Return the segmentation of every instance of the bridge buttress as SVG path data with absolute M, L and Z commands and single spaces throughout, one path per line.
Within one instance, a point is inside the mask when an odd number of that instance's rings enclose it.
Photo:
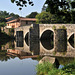
M 39 54 L 39 51 L 38 50 L 39 50 L 39 48 L 40 46 L 39 46 L 39 24 L 33 24 L 33 27 L 29 29 L 29 46 L 30 46 L 30 51 L 34 52 L 34 56 L 35 54 L 37 55 L 37 54 Z M 35 46 L 33 47 L 33 46 Z M 37 51 L 38 51 L 38 52 Z

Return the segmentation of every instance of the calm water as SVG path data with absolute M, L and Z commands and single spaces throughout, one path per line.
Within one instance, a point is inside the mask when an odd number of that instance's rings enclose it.
M 3 75 L 36 75 L 35 67 L 38 63 L 38 61 L 36 60 L 30 59 L 32 58 L 24 59 L 22 60 L 16 57 L 17 58 L 12 59 L 14 58 L 11 58 L 7 61 L 0 61 L 0 74 Z
M 46 55 L 48 58 L 49 56 L 50 61 L 55 64 L 57 68 L 61 68 L 65 65 L 69 63 L 74 61 L 75 55 L 75 50 L 73 42 L 72 43 L 68 42 L 67 43 L 61 42 L 60 42 L 54 45 L 55 44 L 51 41 L 53 40 L 48 40 L 50 41 L 46 40 L 38 41 L 36 40 L 31 42 L 30 45 L 30 47 L 28 41 L 22 40 L 18 40 L 16 41 L 11 41 L 5 44 L 6 45 L 1 45 L 0 48 L 0 74 L 3 75 L 36 75 L 36 73 L 37 73 L 35 69 L 36 69 L 36 65 L 41 61 L 43 60 L 41 59 L 46 60 L 44 59 Z

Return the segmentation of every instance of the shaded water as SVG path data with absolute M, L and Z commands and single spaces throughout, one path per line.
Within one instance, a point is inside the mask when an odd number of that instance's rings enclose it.
M 36 65 L 41 61 L 42 61 L 43 58 L 43 61 L 45 56 L 51 57 L 50 56 L 52 57 L 48 59 L 52 59 L 49 61 L 53 61 L 53 64 L 55 64 L 57 68 L 62 68 L 64 64 L 65 65 L 69 63 L 74 61 L 75 55 L 75 49 L 73 45 L 68 42 L 67 43 L 61 42 L 58 43 L 54 45 L 52 41 L 51 40 L 49 41 L 45 40 L 43 41 L 35 40 L 30 43 L 30 47 L 28 44 L 28 41 L 24 40 L 19 40 L 15 41 L 11 41 L 5 44 L 6 45 L 1 45 L 0 48 L 0 74 L 3 75 L 36 75 Z

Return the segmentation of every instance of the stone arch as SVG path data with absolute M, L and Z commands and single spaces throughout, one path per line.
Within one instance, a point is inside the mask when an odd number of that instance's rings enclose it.
M 53 32 L 55 31 L 51 28 L 45 28 L 44 31 L 43 29 L 41 33 L 40 31 L 40 39 L 42 35 L 46 30 L 54 31 Z
M 54 47 L 54 46 L 55 45 L 51 44 L 51 41 L 53 44 L 54 42 L 52 42 L 54 40 L 54 30 L 47 28 L 43 30 L 41 34 L 40 41 L 41 39 L 41 46 L 44 50 L 48 50 L 52 51 Z M 53 35 L 51 36 L 51 32 Z M 49 36 L 49 34 L 50 34 L 50 35 Z M 50 39 L 51 37 L 51 40 Z
M 68 41 L 69 39 L 74 33 L 73 31 L 72 33 L 68 35 Z

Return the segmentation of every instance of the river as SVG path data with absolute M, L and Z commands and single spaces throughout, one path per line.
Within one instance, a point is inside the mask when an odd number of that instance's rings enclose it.
M 0 74 L 3 75 L 37 75 L 36 69 L 36 65 L 40 63 L 39 62 L 45 61 L 45 60 L 49 59 L 51 63 L 55 63 L 57 68 L 61 68 L 65 65 L 69 63 L 74 61 L 75 55 L 75 50 L 73 42 L 71 43 L 72 42 L 63 43 L 65 42 L 60 42 L 54 45 L 53 41 L 51 40 L 44 40 L 38 41 L 40 40 L 35 40 L 29 44 L 27 40 L 16 40 L 18 41 L 13 40 L 8 42 L 4 45 L 1 45 L 0 48 Z

